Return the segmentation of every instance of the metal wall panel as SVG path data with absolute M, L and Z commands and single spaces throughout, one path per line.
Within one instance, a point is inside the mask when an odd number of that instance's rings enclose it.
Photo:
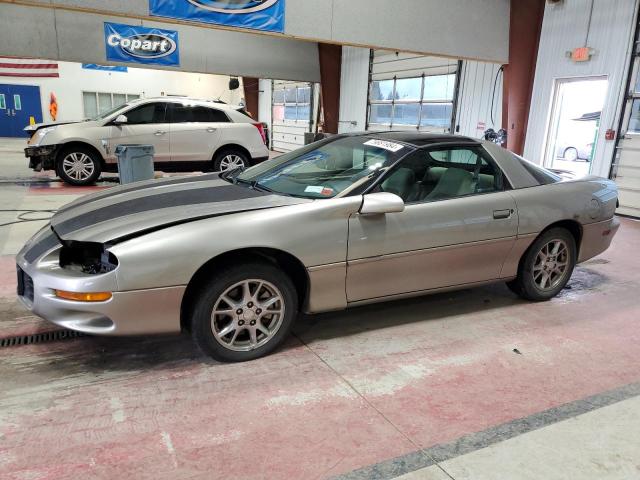
M 350 47 L 343 47 L 342 56 L 339 127 L 339 133 L 345 133 L 361 131 L 365 130 L 366 123 L 370 49 L 366 48 Z
M 502 127 L 502 105 L 503 75 L 498 73 L 500 65 L 492 63 L 471 61 L 463 61 L 461 75 L 457 119 L 456 124 L 459 128 L 457 134 L 476 138 L 480 138 L 486 129 L 491 128 L 497 131 Z M 493 99 L 493 116 L 492 113 L 492 97 Z
M 566 52 L 585 45 L 591 0 L 572 0 L 556 5 L 546 5 L 542 28 L 528 124 L 524 155 L 533 162 L 542 163 L 545 151 L 545 144 L 555 82 L 559 78 L 607 75 L 609 82 L 608 92 L 601 118 L 600 131 L 591 173 L 607 178 L 614 150 L 614 142 L 604 140 L 604 131 L 609 128 L 617 129 L 625 83 L 634 23 L 636 16 L 637 0 L 594 0 L 594 5 L 587 45 L 597 51 L 589 62 L 575 63 L 566 56 Z
M 498 62 L 507 62 L 508 52 L 510 0 L 404 0 L 400 1 L 378 0 L 286 0 L 284 36 L 312 40 L 413 52 L 459 58 L 467 58 Z M 89 10 L 100 14 L 149 20 L 149 0 L 29 0 L 35 5 L 65 9 Z M 87 14 L 83 11 L 75 11 L 76 23 L 84 23 Z M 36 45 L 27 43 L 28 50 Z M 27 56 L 39 56 L 28 52 Z M 31 14 L 30 19 L 39 17 Z M 67 57 L 59 60 L 72 60 Z
M 157 27 L 179 31 L 181 67 L 152 67 L 203 73 L 213 73 L 266 78 L 280 78 L 292 80 L 319 82 L 320 76 L 317 44 L 294 39 L 156 21 L 135 19 L 126 20 L 120 17 L 92 14 L 85 14 L 67 10 L 0 3 L 0 55 L 21 56 L 88 63 L 113 64 L 105 59 L 104 30 L 103 25 L 105 21 Z

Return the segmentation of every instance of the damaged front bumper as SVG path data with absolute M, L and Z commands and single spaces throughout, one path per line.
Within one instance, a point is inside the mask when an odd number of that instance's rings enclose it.
M 37 171 L 54 169 L 55 165 L 55 159 L 60 148 L 60 145 L 54 145 L 30 146 L 24 149 L 25 157 L 29 158 L 29 168 Z
M 117 268 L 106 273 L 92 274 L 62 267 L 60 259 L 63 246 L 58 242 L 47 243 L 52 234 L 48 225 L 35 235 L 16 256 L 18 280 L 18 297 L 22 304 L 37 316 L 65 328 L 90 334 L 105 335 L 130 335 L 180 333 L 180 307 L 186 286 L 180 286 L 122 291 L 118 291 Z M 110 292 L 112 297 L 105 301 L 82 301 L 65 299 L 59 296 L 58 291 L 73 292 Z

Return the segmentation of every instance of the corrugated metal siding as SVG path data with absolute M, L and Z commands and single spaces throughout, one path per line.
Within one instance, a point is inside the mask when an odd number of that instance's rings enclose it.
M 560 78 L 607 75 L 610 84 L 601 118 L 600 131 L 591 173 L 602 176 L 608 176 L 614 149 L 614 141 L 605 141 L 604 133 L 608 128 L 617 129 L 626 77 L 637 0 L 595 0 L 588 45 L 597 51 L 589 62 L 575 63 L 566 57 L 566 52 L 584 45 L 589 20 L 590 0 L 572 0 L 556 5 L 546 5 L 539 48 L 524 155 L 533 162 L 542 163 L 544 155 L 548 120 L 550 113 L 555 80 Z
M 341 85 L 340 96 L 339 133 L 345 133 L 365 130 L 366 122 L 369 67 L 370 53 L 370 49 L 366 48 L 343 46 L 342 53 Z
M 485 129 L 492 128 L 497 131 L 502 127 L 502 105 L 503 75 L 497 73 L 501 67 L 499 64 L 473 61 L 463 61 L 461 73 L 457 120 L 456 124 L 459 128 L 457 134 L 480 139 Z M 495 84 L 495 98 L 493 98 L 493 122 L 491 108 Z

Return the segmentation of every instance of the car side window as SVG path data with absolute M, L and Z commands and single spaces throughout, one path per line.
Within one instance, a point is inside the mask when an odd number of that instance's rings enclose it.
M 164 123 L 165 119 L 166 103 L 149 103 L 130 110 L 125 113 L 128 124 L 147 124 Z
M 229 119 L 225 113 L 220 110 L 203 106 L 199 106 L 179 104 L 173 104 L 171 110 L 171 123 L 180 123 L 201 122 L 205 123 L 218 122 L 223 122 L 228 123 Z
M 494 192 L 503 190 L 503 178 L 500 170 L 481 148 L 473 147 L 452 147 L 435 150 L 420 150 L 403 159 L 383 181 L 380 186 L 380 191 L 390 192 L 398 195 L 407 203 L 436 201 L 478 194 Z

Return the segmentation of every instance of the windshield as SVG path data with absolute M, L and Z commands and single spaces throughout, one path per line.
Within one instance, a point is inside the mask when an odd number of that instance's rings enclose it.
M 248 183 L 257 188 L 288 195 L 306 198 L 331 198 L 357 184 L 366 183 L 367 179 L 375 177 L 383 169 L 390 167 L 394 162 L 412 150 L 405 145 L 373 138 L 369 136 L 355 136 L 353 137 L 333 137 L 307 146 L 255 166 L 231 178 L 237 183 Z
M 130 106 L 132 104 L 128 103 L 124 103 L 117 106 L 113 108 L 101 113 L 94 117 L 89 119 L 91 121 L 95 121 L 102 120 L 106 118 L 116 112 L 122 110 L 126 107 Z

